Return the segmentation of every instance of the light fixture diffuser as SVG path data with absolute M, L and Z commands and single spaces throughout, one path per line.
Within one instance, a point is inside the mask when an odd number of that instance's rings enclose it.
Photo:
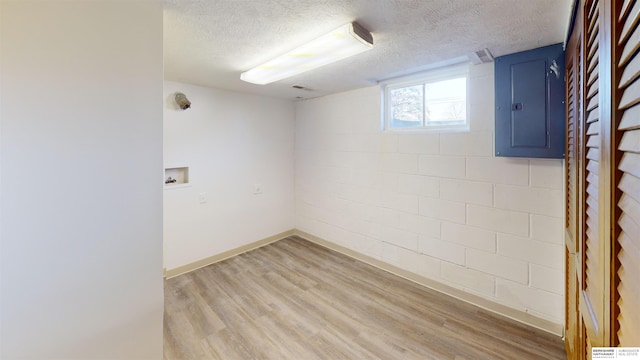
M 242 73 L 240 78 L 244 81 L 256 84 L 264 85 L 311 70 L 363 52 L 373 47 L 373 39 L 370 33 L 355 22 L 344 25 L 308 43 L 294 49 L 263 64 Z

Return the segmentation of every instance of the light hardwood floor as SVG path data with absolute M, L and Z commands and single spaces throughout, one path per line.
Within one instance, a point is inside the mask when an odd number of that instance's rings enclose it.
M 563 344 L 560 338 L 496 315 L 294 236 L 232 258 L 168 280 L 165 284 L 164 359 L 200 359 L 443 359 L 466 360 L 493 359 L 566 359 Z

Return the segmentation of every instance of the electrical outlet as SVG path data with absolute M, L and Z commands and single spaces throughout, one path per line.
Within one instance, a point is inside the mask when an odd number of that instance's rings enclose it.
M 260 183 L 256 183 L 255 185 L 254 183 L 254 189 L 253 193 L 256 195 L 261 194 L 262 192 L 262 185 Z
M 207 194 L 203 192 L 204 193 L 200 193 L 198 196 L 199 203 L 202 204 L 207 203 Z

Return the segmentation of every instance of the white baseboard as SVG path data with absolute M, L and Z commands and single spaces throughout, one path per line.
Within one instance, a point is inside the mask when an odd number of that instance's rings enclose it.
M 414 282 L 426 287 L 487 310 L 552 334 L 562 337 L 564 328 L 563 324 L 558 324 L 548 320 L 539 318 L 528 313 L 514 309 L 481 297 L 449 286 L 431 279 L 422 276 L 349 249 L 316 236 L 297 229 L 293 233 L 302 238 L 355 259 Z
M 168 279 L 212 264 L 232 257 L 244 253 L 280 240 L 295 234 L 294 230 L 289 230 L 284 232 L 235 248 L 188 264 L 171 269 L 164 269 L 164 277 Z

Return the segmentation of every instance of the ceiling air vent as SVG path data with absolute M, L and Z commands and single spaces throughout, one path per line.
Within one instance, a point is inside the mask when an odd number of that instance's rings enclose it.
M 484 63 L 489 63 L 493 61 L 494 59 L 493 55 L 490 53 L 489 49 L 485 48 L 484 50 L 481 50 L 468 54 L 469 59 L 472 64 L 476 65 Z
M 310 91 L 314 91 L 313 89 L 300 85 L 294 85 L 291 87 L 299 90 Z

